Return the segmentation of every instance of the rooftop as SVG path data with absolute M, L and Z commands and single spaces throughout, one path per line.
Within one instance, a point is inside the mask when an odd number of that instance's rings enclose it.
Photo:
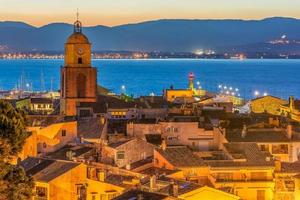
M 176 167 L 199 167 L 204 165 L 204 164 L 203 160 L 192 152 L 188 147 L 184 146 L 168 146 L 164 151 L 162 148 L 158 148 L 155 150 L 169 162 Z
M 177 180 L 173 182 L 178 185 L 178 194 L 181 195 L 192 191 L 198 189 L 202 187 L 201 185 L 192 182 L 184 181 Z M 171 190 L 172 184 L 173 179 L 172 181 L 170 178 L 165 177 L 161 177 L 158 181 L 165 181 L 170 183 L 165 187 L 159 190 L 159 192 L 165 194 L 169 194 L 172 189 Z
M 240 129 L 236 129 L 232 130 L 228 129 L 226 131 L 226 139 L 230 142 L 262 142 L 260 143 L 269 142 L 285 142 L 296 141 L 300 141 L 300 137 L 296 136 L 298 135 L 293 135 L 292 139 L 288 138 L 285 130 L 283 129 L 272 129 L 268 128 L 270 129 L 249 129 L 244 137 L 242 137 L 242 130 Z
M 102 131 L 104 127 L 104 125 L 100 123 L 100 118 L 89 118 L 87 119 L 82 119 L 78 120 L 77 125 L 77 131 L 79 136 L 81 136 L 86 139 L 100 139 L 102 134 Z
M 32 104 L 52 104 L 53 103 L 53 99 L 49 98 L 31 98 L 30 100 Z
M 89 44 L 89 40 L 88 39 L 84 34 L 76 32 L 69 36 L 69 38 L 68 38 L 66 43 L 71 44 Z
M 283 162 L 281 164 L 281 172 L 286 173 L 300 173 L 300 161 L 298 161 L 293 163 Z
M 218 167 L 216 168 L 223 167 L 272 167 L 274 166 L 274 162 L 272 159 L 270 154 L 261 151 L 256 143 L 225 143 L 224 146 L 224 151 L 226 155 L 227 153 L 227 158 L 218 159 L 214 160 L 205 160 L 205 163 L 212 167 Z
M 46 156 L 48 157 L 48 158 L 60 160 L 70 160 L 69 156 L 68 158 L 67 156 L 67 152 L 72 151 L 73 155 L 73 157 L 78 157 L 83 155 L 87 153 L 92 151 L 95 148 L 84 146 L 79 146 L 66 145 L 60 149 Z
M 162 96 L 141 96 L 140 98 L 136 98 L 131 101 L 126 101 L 119 96 L 102 95 L 98 95 L 96 103 L 84 103 L 86 102 L 80 103 L 80 107 L 92 107 L 95 114 L 96 113 L 106 113 L 108 109 L 122 109 L 137 108 L 150 109 L 163 108 L 167 108 L 169 103 L 165 101 Z
M 21 162 L 20 164 L 24 169 L 27 175 L 31 176 L 33 177 L 35 181 L 44 182 L 49 182 L 54 179 L 58 177 L 72 169 L 80 165 L 80 163 L 78 163 L 67 161 L 61 161 L 46 159 L 30 157 Z
M 159 194 L 157 193 L 149 192 L 138 190 L 130 190 L 113 199 L 114 200 L 138 200 L 140 196 L 142 199 L 153 200 L 161 200 L 168 197 L 168 195 Z
M 126 143 L 131 141 L 134 139 L 125 139 L 127 140 L 117 141 L 119 142 L 110 143 L 108 146 L 112 148 L 117 148 L 123 145 L 123 144 L 127 144 Z

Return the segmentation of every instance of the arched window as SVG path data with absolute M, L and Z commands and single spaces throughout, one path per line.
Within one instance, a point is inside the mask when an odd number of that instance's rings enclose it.
M 78 64 L 82 64 L 82 62 L 83 62 L 81 57 L 79 57 L 78 60 Z
M 85 93 L 86 89 L 86 76 L 84 74 L 80 73 L 77 77 L 76 85 L 77 91 L 77 97 L 81 98 L 84 97 L 85 97 L 86 91 Z

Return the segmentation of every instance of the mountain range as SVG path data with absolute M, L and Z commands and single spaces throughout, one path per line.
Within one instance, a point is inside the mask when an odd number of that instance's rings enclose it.
M 109 27 L 100 25 L 91 27 L 84 27 L 83 31 L 88 37 L 93 46 L 93 51 L 154 51 L 177 52 L 192 52 L 198 49 L 211 49 L 219 51 L 223 51 L 227 49 L 243 47 L 250 45 L 252 49 L 254 44 L 260 44 L 280 37 L 285 34 L 290 38 L 300 41 L 300 20 L 293 18 L 274 17 L 260 20 L 196 20 L 166 19 Z M 0 22 L 0 51 L 24 52 L 25 51 L 57 51 L 62 52 L 67 38 L 73 31 L 73 25 L 64 23 L 53 23 L 40 27 L 35 27 L 22 22 L 6 22 Z

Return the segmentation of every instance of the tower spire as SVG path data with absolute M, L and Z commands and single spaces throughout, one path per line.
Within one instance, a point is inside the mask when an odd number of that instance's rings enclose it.
M 77 7 L 76 19 L 77 17 L 77 19 L 74 24 L 74 33 L 81 33 L 82 31 L 82 24 L 79 20 L 79 12 Z
M 79 21 L 79 9 L 77 7 L 77 14 L 76 12 L 77 21 Z

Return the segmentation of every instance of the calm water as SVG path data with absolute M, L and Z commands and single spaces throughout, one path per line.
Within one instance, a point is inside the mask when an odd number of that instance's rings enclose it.
M 266 93 L 282 97 L 286 97 L 293 95 L 300 98 L 300 60 L 246 60 L 242 61 L 236 60 L 93 60 L 93 66 L 98 67 L 98 83 L 117 93 L 122 92 L 122 85 L 124 85 L 127 94 L 142 95 L 147 95 L 151 93 L 161 94 L 163 89 L 172 85 L 176 88 L 187 88 L 187 74 L 192 71 L 196 77 L 196 81 L 200 81 L 203 88 L 213 91 L 218 91 L 218 85 L 221 84 L 235 88 L 239 88 L 239 92 L 242 97 L 250 98 L 254 97 L 254 91 L 257 90 L 261 93 L 268 92 Z M 32 84 L 33 90 L 40 90 L 44 88 L 50 90 L 52 84 L 52 89 L 59 89 L 59 83 L 60 67 L 63 63 L 63 60 L 0 60 L 0 88 L 5 90 L 14 88 L 23 76 L 24 83 Z M 44 85 L 41 77 L 44 77 Z

